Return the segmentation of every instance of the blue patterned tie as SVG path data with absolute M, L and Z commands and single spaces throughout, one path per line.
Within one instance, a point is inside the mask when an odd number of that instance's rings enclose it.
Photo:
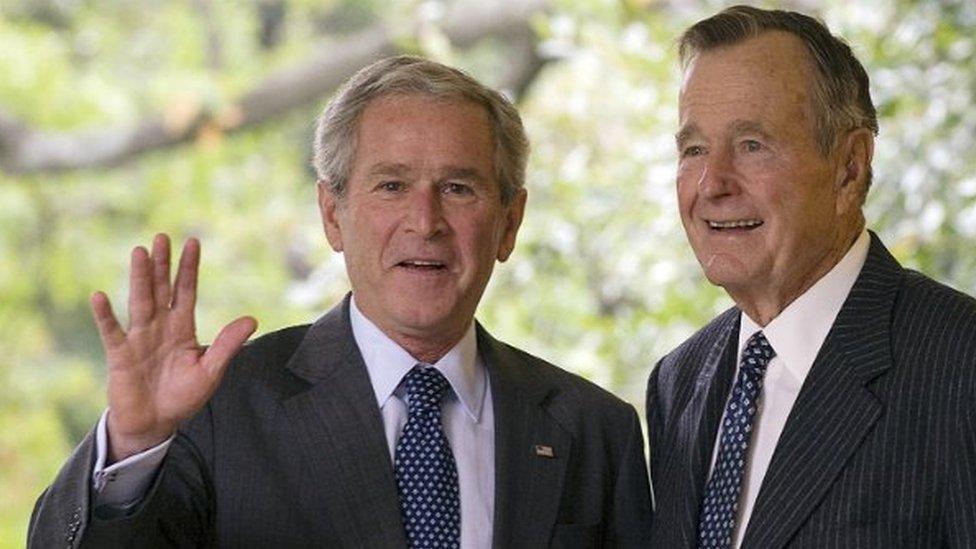
M 719 449 L 701 505 L 699 524 L 699 548 L 727 548 L 731 546 L 744 468 L 747 459 L 753 424 L 767 363 L 775 356 L 775 352 L 760 330 L 751 336 L 744 349 L 737 378 L 725 411 Z
M 405 376 L 404 381 L 407 394 L 408 418 L 396 446 L 394 464 L 402 515 L 409 547 L 413 549 L 428 548 L 460 548 L 460 500 L 456 465 L 441 422 L 441 399 L 448 382 L 438 370 L 432 367 L 418 365 Z

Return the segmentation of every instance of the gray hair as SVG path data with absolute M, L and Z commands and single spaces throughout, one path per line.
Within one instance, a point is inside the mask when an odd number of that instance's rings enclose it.
M 494 139 L 494 175 L 499 184 L 502 201 L 508 204 L 524 184 L 529 145 L 519 114 L 511 102 L 499 93 L 485 86 L 464 72 L 427 59 L 404 55 L 382 59 L 360 70 L 343 85 L 318 118 L 314 141 L 313 166 L 320 181 L 325 181 L 336 196 L 342 197 L 346 190 L 356 146 L 356 136 L 360 116 L 371 101 L 386 96 L 419 94 L 449 101 L 469 102 L 482 106 L 488 115 Z
M 793 34 L 804 43 L 816 67 L 812 98 L 814 113 L 815 136 L 821 152 L 825 157 L 836 146 L 838 138 L 845 132 L 860 128 L 868 128 L 877 136 L 878 130 L 877 112 L 871 98 L 867 73 L 844 40 L 832 34 L 824 23 L 812 17 L 795 12 L 778 10 L 766 10 L 742 5 L 729 8 L 690 27 L 679 39 L 679 52 L 682 68 L 686 69 L 695 56 L 702 52 L 735 44 L 757 36 L 766 31 L 777 30 Z M 870 186 L 870 168 L 868 182 Z

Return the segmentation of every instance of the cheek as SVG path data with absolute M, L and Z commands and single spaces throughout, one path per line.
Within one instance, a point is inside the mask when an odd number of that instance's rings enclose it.
M 690 190 L 684 187 L 679 183 L 677 198 L 677 203 L 678 211 L 682 224 L 687 228 L 692 220 L 692 214 L 697 198 L 697 193 L 694 187 L 689 184 Z
M 456 227 L 455 231 L 462 254 L 469 263 L 482 270 L 485 264 L 491 265 L 496 258 L 504 236 L 504 224 L 499 219 L 485 219 L 481 222 L 468 221 Z
M 689 207 L 693 204 L 698 191 L 701 170 L 691 163 L 679 167 L 676 176 L 676 193 L 679 204 L 679 208 L 684 209 Z
M 782 222 L 791 224 L 799 227 L 824 224 L 829 222 L 833 212 L 834 203 L 829 191 L 816 186 L 826 183 L 819 181 L 798 182 L 802 180 L 794 180 L 794 185 L 791 192 L 781 192 L 771 194 L 768 201 L 778 214 Z
M 352 254 L 359 263 L 369 263 L 382 262 L 383 257 L 390 249 L 396 245 L 395 232 L 385 225 L 379 222 L 378 218 L 356 218 L 351 221 L 348 229 L 343 234 L 347 257 Z
M 693 168 L 693 163 L 680 163 L 676 172 L 676 185 L 679 195 L 686 191 L 687 188 L 695 186 L 695 182 L 697 179 L 695 176 L 699 171 Z

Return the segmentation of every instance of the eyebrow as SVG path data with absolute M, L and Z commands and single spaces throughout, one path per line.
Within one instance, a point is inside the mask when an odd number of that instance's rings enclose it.
M 476 181 L 480 181 L 484 178 L 477 169 L 468 167 L 454 166 L 446 166 L 441 172 L 441 177 L 444 179 L 458 179 Z
M 727 126 L 733 136 L 745 134 L 757 134 L 769 139 L 768 131 L 767 133 L 760 122 L 752 120 L 747 120 L 740 119 L 730 122 Z M 690 123 L 679 130 L 675 135 L 675 140 L 678 146 L 689 140 L 700 137 L 702 134 L 700 127 L 694 123 Z
M 695 122 L 682 127 L 675 135 L 675 141 L 678 146 L 694 137 L 700 136 L 701 132 L 699 126 Z
M 731 130 L 733 135 L 752 134 L 756 134 L 768 138 L 769 134 L 766 132 L 761 123 L 751 120 L 736 120 L 729 124 Z
M 410 173 L 412 170 L 407 164 L 399 163 L 380 162 L 371 166 L 367 173 L 371 175 L 400 176 Z

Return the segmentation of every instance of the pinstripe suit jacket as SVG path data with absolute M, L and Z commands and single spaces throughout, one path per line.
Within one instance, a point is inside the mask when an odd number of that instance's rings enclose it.
M 821 547 L 825 548 L 976 547 L 976 300 L 899 266 L 873 233 L 868 258 L 820 351 L 789 416 L 760 489 L 743 541 L 743 548 Z M 734 308 L 724 313 L 658 362 L 648 381 L 647 404 L 651 474 L 655 505 L 651 537 L 657 548 L 695 547 L 699 509 L 720 419 L 735 372 L 740 310 Z
M 178 434 L 146 499 L 126 516 L 115 517 L 89 508 L 93 443 L 89 436 L 36 505 L 29 534 L 31 547 L 82 546 L 111 547 L 149 547 L 160 546 L 405 548 L 394 474 L 374 393 L 348 323 L 348 299 L 313 325 L 286 329 L 254 340 L 233 361 L 216 395 Z M 492 338 L 478 326 L 478 347 L 488 370 L 495 413 L 495 488 L 494 547 L 642 547 L 649 541 L 650 496 L 638 417 L 633 408 L 592 384 Z M 536 455 L 535 445 L 551 446 L 554 457 Z

